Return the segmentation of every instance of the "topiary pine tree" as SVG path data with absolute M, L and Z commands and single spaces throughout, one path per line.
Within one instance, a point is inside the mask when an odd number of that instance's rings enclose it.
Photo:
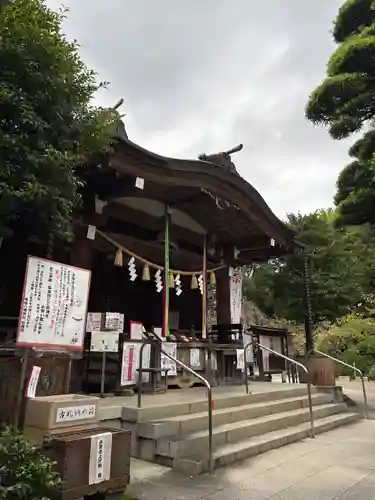
M 335 199 L 340 214 L 339 221 L 345 224 L 375 223 L 375 165 L 374 161 L 375 145 L 375 129 L 374 125 L 375 105 L 375 0 L 348 0 L 342 6 L 334 23 L 333 36 L 338 46 L 327 65 L 327 78 L 312 93 L 307 104 L 306 117 L 314 123 L 327 126 L 332 137 L 336 139 L 345 138 L 365 127 L 367 129 L 362 139 L 355 143 L 348 153 L 354 159 L 340 174 L 337 184 L 337 193 Z

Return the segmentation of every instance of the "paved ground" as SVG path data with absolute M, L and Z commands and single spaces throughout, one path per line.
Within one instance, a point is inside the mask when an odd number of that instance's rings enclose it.
M 338 382 L 338 384 L 343 386 L 344 393 L 354 400 L 359 408 L 363 408 L 363 393 L 362 386 L 360 380 L 352 381 L 348 381 L 347 379 L 341 378 Z M 369 414 L 369 419 L 375 419 L 375 382 L 366 382 L 366 389 L 368 402 Z M 375 493 L 374 496 L 375 499 Z
M 134 498 L 142 500 L 299 500 L 375 500 L 375 448 L 374 444 L 375 420 L 364 420 L 359 423 L 344 427 L 305 441 L 290 445 L 247 460 L 234 466 L 217 470 L 213 476 L 205 475 L 192 478 L 180 475 L 168 469 L 136 460 L 132 464 L 132 482 L 129 488 L 129 494 Z

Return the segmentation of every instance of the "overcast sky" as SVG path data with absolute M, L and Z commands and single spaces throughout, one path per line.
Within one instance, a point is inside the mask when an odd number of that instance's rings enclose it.
M 327 61 L 334 48 L 331 33 L 332 21 L 344 0 L 140 0 L 63 0 L 64 6 L 71 8 L 65 26 L 66 37 L 78 39 L 85 64 L 97 71 L 100 78 L 111 82 L 109 88 L 98 95 L 100 105 L 114 105 L 120 98 L 124 98 L 123 111 L 130 140 L 155 152 L 169 156 L 195 158 L 200 153 L 220 152 L 243 142 L 244 150 L 233 157 L 240 174 L 256 188 L 279 217 L 284 218 L 287 212 L 306 212 L 331 205 L 338 171 L 347 163 L 348 142 L 332 140 L 325 129 L 314 127 L 304 119 L 304 108 L 309 94 L 323 78 Z M 58 9 L 62 0 L 48 0 L 47 5 Z

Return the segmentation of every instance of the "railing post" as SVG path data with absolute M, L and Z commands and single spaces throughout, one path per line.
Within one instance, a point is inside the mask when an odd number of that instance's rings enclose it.
M 214 469 L 213 456 L 213 413 L 212 415 L 213 410 L 212 389 L 211 385 L 209 381 L 189 367 L 163 350 L 159 344 L 151 342 L 143 342 L 140 349 L 139 362 L 139 367 L 138 371 L 139 375 L 137 387 L 138 389 L 138 408 L 141 408 L 142 384 L 142 372 L 143 350 L 146 344 L 153 345 L 158 348 L 160 352 L 190 373 L 194 375 L 205 384 L 207 389 L 208 417 L 208 452 L 209 472 L 212 473 Z
M 365 418 L 367 419 L 369 418 L 368 409 L 367 395 L 366 393 L 365 382 L 364 377 L 362 371 L 360 377 L 361 377 L 361 381 L 362 387 L 364 402 L 364 410 Z
M 142 402 L 142 397 L 143 367 L 143 351 L 146 345 L 150 345 L 151 347 L 151 342 L 143 342 L 141 348 L 140 347 L 139 362 L 138 374 L 137 389 L 137 404 L 138 408 L 141 408 Z
M 351 365 L 338 359 L 331 356 L 315 348 L 315 352 L 332 360 L 337 363 L 347 367 L 351 368 L 356 372 L 358 373 L 361 379 L 361 383 L 362 387 L 364 403 L 364 416 L 367 420 L 369 418 L 368 409 L 368 405 L 366 388 L 365 383 L 364 376 L 361 370 L 355 366 L 355 364 Z
M 250 342 L 244 346 L 244 357 L 245 371 L 244 369 L 245 375 L 245 382 L 246 394 L 249 394 L 249 385 L 248 381 L 247 364 L 247 350 L 250 345 L 252 345 L 252 342 Z
M 303 364 L 298 362 L 292 358 L 290 358 L 278 352 L 263 345 L 258 342 L 251 342 L 246 345 L 244 349 L 246 350 L 250 344 L 256 345 L 260 348 L 276 355 L 295 365 L 300 367 L 306 372 L 308 379 L 307 388 L 309 409 L 310 421 L 310 433 L 312 438 L 315 438 L 314 420 L 312 400 L 311 379 L 310 372 Z M 248 392 L 248 384 L 246 384 L 246 389 Z M 246 355 L 244 353 L 244 359 L 246 359 Z

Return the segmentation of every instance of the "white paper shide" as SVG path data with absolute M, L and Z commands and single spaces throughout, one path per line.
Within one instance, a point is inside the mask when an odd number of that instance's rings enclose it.
M 82 350 L 86 323 L 87 306 L 91 273 L 87 270 L 73 267 L 47 260 L 29 257 L 27 265 L 18 329 L 17 344 L 23 346 L 42 346 L 48 348 L 54 348 L 66 350 Z
M 38 384 L 41 368 L 40 366 L 33 366 L 32 372 L 30 376 L 27 384 L 26 393 L 26 397 L 31 398 L 35 398 L 36 394 L 36 391 Z
M 112 447 L 112 432 L 105 432 L 91 436 L 89 466 L 89 484 L 97 484 L 110 479 L 110 478 Z

